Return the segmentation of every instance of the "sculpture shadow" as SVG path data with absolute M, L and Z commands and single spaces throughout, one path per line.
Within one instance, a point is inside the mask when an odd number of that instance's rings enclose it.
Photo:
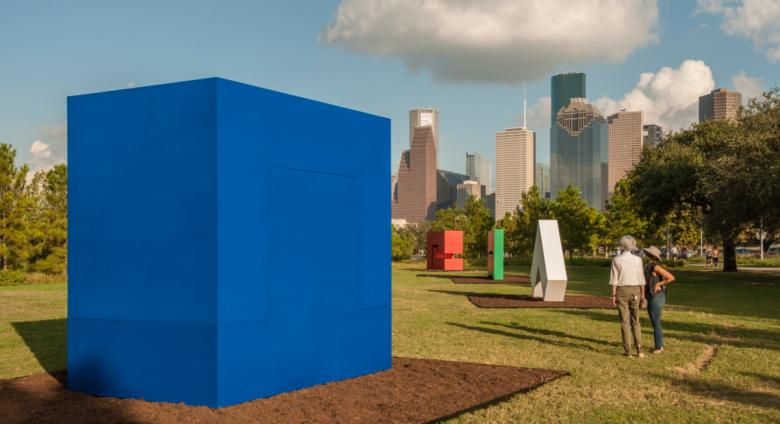
M 481 321 L 480 324 L 492 325 L 525 332 L 530 333 L 538 334 L 542 336 L 553 337 L 566 338 L 585 342 L 617 347 L 622 345 L 616 342 L 610 342 L 605 340 L 569 334 L 561 331 L 524 326 L 514 322 L 507 324 L 502 323 Z
M 33 321 L 13 322 L 11 323 L 16 332 L 23 340 L 43 369 L 48 373 L 64 370 L 67 365 L 66 361 L 67 355 L 67 319 L 57 319 Z
M 735 347 L 780 350 L 780 332 L 761 329 L 753 329 L 738 327 L 728 327 L 723 325 L 697 322 L 682 322 L 674 320 L 663 319 L 664 337 L 668 339 L 674 339 L 707 344 L 727 344 Z M 606 322 L 618 324 L 617 317 L 614 311 L 606 313 L 590 310 L 561 310 L 556 312 L 596 321 Z M 645 311 L 641 311 L 642 326 L 651 325 Z
M 476 326 L 450 322 L 446 322 L 446 324 L 455 327 L 487 334 L 503 336 L 521 340 L 534 341 L 544 344 L 558 347 L 579 349 L 604 354 L 618 355 L 617 350 L 612 348 L 608 349 L 599 349 L 584 343 L 580 343 L 572 341 L 550 339 L 548 335 L 544 337 L 533 334 L 525 334 L 518 332 L 512 332 L 501 329 L 492 328 L 484 326 Z M 581 340 L 575 336 L 573 337 L 565 333 L 557 332 L 556 337 L 565 338 L 569 338 L 573 340 Z M 599 343 L 609 345 L 609 342 L 599 341 Z M 518 329 L 513 327 L 509 328 Z

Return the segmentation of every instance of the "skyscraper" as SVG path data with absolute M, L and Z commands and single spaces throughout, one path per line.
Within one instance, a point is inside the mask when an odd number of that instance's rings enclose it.
M 554 125 L 557 114 L 561 108 L 566 106 L 572 98 L 586 98 L 586 75 L 581 72 L 570 72 L 555 75 L 551 77 L 551 123 L 554 130 Z
M 545 198 L 547 193 L 549 193 L 549 188 L 550 184 L 549 179 L 549 168 L 544 166 L 543 164 L 537 163 L 535 166 L 535 172 L 534 183 L 539 191 L 541 197 Z
M 584 199 L 591 207 L 602 209 L 604 199 L 607 193 L 608 171 L 608 129 L 606 121 L 595 106 L 588 104 L 585 98 L 572 98 L 567 106 L 557 113 L 554 130 L 551 136 L 551 162 L 550 167 L 551 197 L 555 198 L 559 192 L 571 185 L 579 188 Z
M 720 121 L 724 121 L 728 120 L 732 121 L 736 119 L 738 111 L 741 105 L 742 97 L 741 93 L 736 91 L 731 91 L 724 88 L 720 88 L 710 92 L 710 93 L 699 97 L 699 122 L 703 122 L 711 120 Z
M 661 140 L 663 136 L 663 132 L 661 127 L 652 123 L 647 125 L 643 125 L 643 146 L 655 147 Z
M 470 179 L 477 182 L 481 185 L 485 187 L 485 194 L 492 193 L 492 170 L 490 161 L 485 158 L 480 154 L 475 152 L 476 153 L 466 153 L 466 173 Z
M 405 219 L 411 223 L 417 223 L 433 219 L 435 212 L 437 196 L 437 159 L 434 132 L 432 126 L 419 126 L 414 129 L 410 150 L 403 151 L 398 173 L 398 180 L 396 184 L 396 197 L 392 204 L 392 219 Z
M 456 206 L 460 208 L 465 208 L 467 202 L 470 197 L 474 197 L 481 200 L 481 185 L 478 181 L 468 180 L 457 185 L 457 193 Z
M 614 190 L 615 184 L 629 172 L 639 160 L 642 152 L 643 138 L 642 111 L 621 111 L 607 117 L 608 133 L 608 192 L 610 196 Z
M 511 213 L 519 204 L 522 194 L 528 191 L 534 182 L 534 143 L 535 139 L 534 132 L 524 127 L 514 127 L 496 133 L 496 180 L 495 219 L 502 219 L 507 212 Z
M 436 148 L 439 149 L 439 113 L 437 109 L 433 108 L 416 108 L 414 109 L 410 109 L 409 114 L 409 138 L 410 148 L 412 142 L 414 129 L 419 126 L 431 126 L 433 130 L 433 134 L 435 141 Z
M 456 206 L 457 196 L 457 186 L 462 183 L 469 180 L 468 175 L 458 173 L 442 169 L 437 169 L 437 201 L 436 210 L 445 209 Z

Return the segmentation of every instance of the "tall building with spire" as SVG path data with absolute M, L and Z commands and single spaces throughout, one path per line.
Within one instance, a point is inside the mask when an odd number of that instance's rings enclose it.
M 614 190 L 616 183 L 626 175 L 639 161 L 643 146 L 643 117 L 641 111 L 620 111 L 607 117 L 608 133 L 608 192 L 610 197 Z
M 741 106 L 742 96 L 740 92 L 730 90 L 723 88 L 719 88 L 705 95 L 699 97 L 699 122 L 704 122 L 712 120 L 719 121 L 732 121 L 736 120 L 738 111 Z
M 583 98 L 573 98 L 557 113 L 551 138 L 551 158 L 550 169 L 551 197 L 556 198 L 559 192 L 570 186 L 578 187 L 584 200 L 592 207 L 601 210 L 608 191 L 608 129 L 606 121 L 595 106 L 591 105 Z
M 496 181 L 495 204 L 495 219 L 503 219 L 506 213 L 512 213 L 519 204 L 523 193 L 527 192 L 534 183 L 535 161 L 535 133 L 524 126 L 520 127 L 508 128 L 496 133 Z
M 410 223 L 418 223 L 433 219 L 435 214 L 437 198 L 437 148 L 435 143 L 434 130 L 431 125 L 414 127 L 410 149 L 403 152 L 399 166 L 395 194 L 392 204 L 392 219 L 404 219 Z

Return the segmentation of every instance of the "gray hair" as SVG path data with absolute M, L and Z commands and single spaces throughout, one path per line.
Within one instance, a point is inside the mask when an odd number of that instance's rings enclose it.
M 631 252 L 635 250 L 636 250 L 636 242 L 635 238 L 629 235 L 626 235 L 621 238 L 619 243 L 622 250 L 625 251 Z

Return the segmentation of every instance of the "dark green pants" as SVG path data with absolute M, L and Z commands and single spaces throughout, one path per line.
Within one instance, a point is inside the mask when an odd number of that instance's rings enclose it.
M 632 342 L 631 338 L 633 334 L 633 345 L 641 347 L 641 330 L 639 318 L 639 312 L 642 286 L 621 286 L 617 288 L 616 299 L 620 320 L 623 346 L 626 353 L 630 353 Z

